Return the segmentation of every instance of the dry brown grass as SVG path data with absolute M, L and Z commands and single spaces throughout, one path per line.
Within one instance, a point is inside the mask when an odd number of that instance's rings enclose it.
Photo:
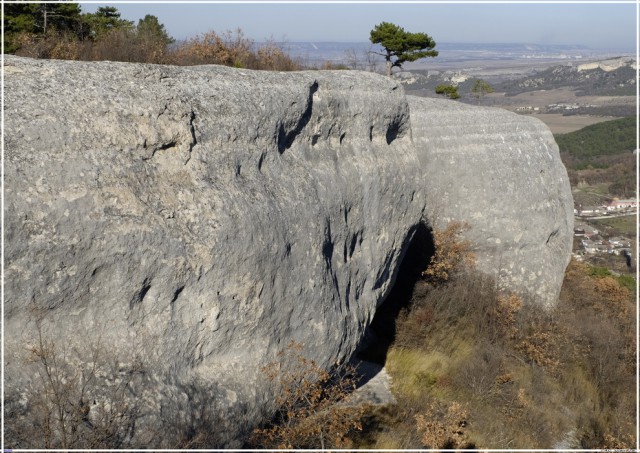
M 401 313 L 397 321 L 396 339 L 387 356 L 387 369 L 392 376 L 400 414 L 397 420 L 386 420 L 393 425 L 377 429 L 386 440 L 394 433 L 400 439 L 389 448 L 422 448 L 425 444 L 440 449 L 451 431 L 446 409 L 459 401 L 465 401 L 466 422 L 459 446 L 465 443 L 483 448 L 552 448 L 560 442 L 568 442 L 572 448 L 631 448 L 635 443 L 635 407 L 633 403 L 635 376 L 635 316 L 633 294 L 615 278 L 594 275 L 588 266 L 573 261 L 567 269 L 559 303 L 554 311 L 548 312 L 515 295 L 499 293 L 491 279 L 472 271 L 467 271 L 439 284 L 420 282 L 416 286 L 410 307 Z M 380 447 L 381 441 L 377 438 L 363 447 Z M 411 428 L 407 420 L 417 420 Z M 423 436 L 429 432 L 429 443 Z M 451 446 L 457 446 L 450 435 Z

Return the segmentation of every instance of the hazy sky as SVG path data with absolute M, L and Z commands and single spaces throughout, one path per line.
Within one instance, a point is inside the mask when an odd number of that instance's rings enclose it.
M 201 4 L 176 1 L 172 4 L 134 3 L 81 3 L 83 12 L 93 12 L 100 6 L 112 5 L 117 7 L 125 19 L 136 21 L 148 14 L 156 15 L 174 38 L 183 39 L 211 30 L 218 32 L 239 28 L 250 38 L 261 41 L 271 37 L 276 40 L 366 42 L 372 27 L 383 21 L 394 22 L 409 31 L 426 32 L 438 42 L 569 44 L 585 45 L 594 49 L 636 50 L 636 4 L 631 2 L 623 3 L 528 3 L 464 3 L 380 4 L 369 3 L 309 4 L 277 4 L 273 3 L 251 4 Z

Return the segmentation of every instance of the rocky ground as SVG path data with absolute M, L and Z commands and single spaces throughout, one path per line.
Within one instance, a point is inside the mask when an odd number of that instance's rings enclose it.
M 376 405 L 395 404 L 396 400 L 391 390 L 391 378 L 384 366 L 373 362 L 361 361 L 355 365 L 361 377 L 359 386 L 349 398 L 349 402 L 355 404 L 372 404 Z

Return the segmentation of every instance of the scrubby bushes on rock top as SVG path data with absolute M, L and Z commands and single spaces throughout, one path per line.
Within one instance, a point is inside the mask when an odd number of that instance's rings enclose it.
M 81 8 L 77 5 L 51 4 L 14 4 L 8 6 L 4 20 L 5 30 L 5 52 L 27 57 L 93 61 L 103 60 L 181 65 L 216 64 L 247 68 L 286 71 L 300 69 L 300 65 L 287 55 L 280 46 L 271 40 L 261 45 L 256 45 L 253 40 L 246 38 L 240 29 L 219 34 L 213 30 L 176 45 L 156 16 L 148 14 L 135 25 L 130 21 L 120 18 L 120 12 L 114 7 L 101 7 L 94 13 L 81 13 Z
M 246 38 L 240 29 L 233 32 L 228 31 L 220 35 L 213 31 L 208 32 L 186 41 L 176 46 L 170 46 L 162 37 L 133 29 L 114 29 L 102 34 L 99 39 L 80 41 L 71 33 L 52 30 L 44 37 L 29 33 L 21 33 L 15 39 L 18 46 L 17 55 L 35 58 L 46 58 L 91 61 L 117 61 L 168 64 L 184 66 L 206 64 L 216 64 L 251 69 L 289 71 L 302 69 L 300 65 L 285 53 L 279 45 L 272 41 L 257 45 L 253 40 Z

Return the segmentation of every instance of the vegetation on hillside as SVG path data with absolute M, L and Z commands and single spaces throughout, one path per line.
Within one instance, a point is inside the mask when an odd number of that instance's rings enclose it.
M 498 291 L 493 280 L 464 265 L 448 281 L 435 284 L 425 281 L 417 282 L 409 307 L 402 311 L 397 321 L 395 338 L 387 354 L 386 367 L 392 378 L 397 405 L 370 410 L 363 421 L 364 431 L 355 439 L 358 447 L 391 449 L 410 448 L 502 448 L 632 448 L 635 444 L 635 407 L 633 397 L 635 386 L 635 339 L 633 281 L 613 277 L 609 273 L 573 261 L 567 269 L 558 307 L 550 312 L 522 300 L 520 296 Z
M 565 134 L 555 134 L 555 139 L 558 144 L 561 153 L 567 153 L 578 163 L 588 163 L 593 159 L 602 156 L 619 154 L 633 151 L 636 147 L 636 117 L 628 117 L 587 126 L 577 131 Z
M 605 71 L 600 68 L 579 71 L 575 66 L 563 65 L 554 66 L 541 71 L 537 71 L 534 75 L 515 80 L 510 80 L 499 84 L 499 91 L 503 91 L 510 96 L 532 91 L 545 90 L 551 90 L 563 87 L 573 87 L 576 91 L 576 95 L 625 96 L 636 96 L 636 77 L 635 70 L 629 62 L 612 71 Z
M 591 125 L 577 131 L 565 134 L 556 134 L 554 138 L 558 144 L 563 162 L 567 168 L 572 186 L 583 184 L 592 185 L 606 183 L 610 194 L 625 197 L 635 196 L 635 157 L 632 152 L 636 147 L 636 117 L 632 116 Z

